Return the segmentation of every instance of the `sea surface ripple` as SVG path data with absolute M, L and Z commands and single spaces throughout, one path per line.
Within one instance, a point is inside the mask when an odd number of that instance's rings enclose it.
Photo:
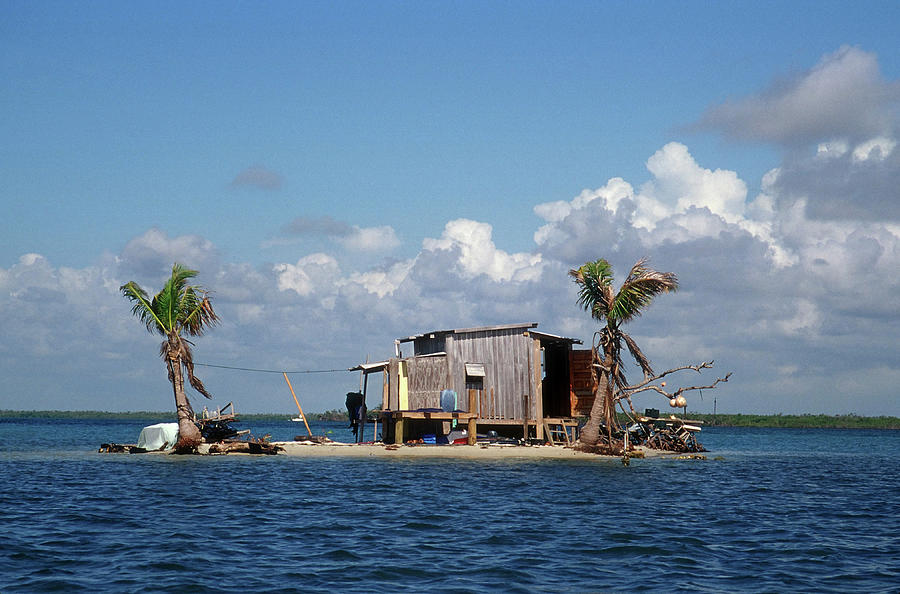
M 229 591 L 336 592 L 459 592 L 736 591 L 897 592 L 900 587 L 900 516 L 897 512 L 900 431 L 706 428 L 702 434 L 708 460 L 638 459 L 626 468 L 618 460 L 590 461 L 351 459 L 225 456 L 195 457 L 96 454 L 101 441 L 134 442 L 143 423 L 0 419 L 0 517 L 5 532 L 0 544 L 0 591 L 225 592 Z M 297 431 L 296 424 L 274 422 L 253 432 L 284 440 Z M 319 424 L 313 431 L 348 438 L 342 425 Z

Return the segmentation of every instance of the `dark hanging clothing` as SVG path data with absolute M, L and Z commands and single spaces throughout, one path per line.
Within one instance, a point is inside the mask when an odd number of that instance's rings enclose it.
M 349 426 L 352 430 L 357 442 L 361 442 L 364 425 L 365 426 L 367 411 L 363 394 L 359 392 L 348 392 L 346 399 L 346 405 L 350 422 Z

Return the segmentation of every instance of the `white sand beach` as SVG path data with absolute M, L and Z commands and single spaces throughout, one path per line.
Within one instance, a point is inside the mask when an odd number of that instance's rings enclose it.
M 272 443 L 284 449 L 278 455 L 305 457 L 377 457 L 402 458 L 509 459 L 515 458 L 538 459 L 609 460 L 619 460 L 621 456 L 605 456 L 577 451 L 568 447 L 546 445 L 534 446 L 479 444 L 474 446 L 464 445 L 421 445 L 349 444 L 334 442 L 323 444 L 290 441 Z M 673 453 L 646 449 L 638 449 L 631 457 L 653 457 L 671 455 Z

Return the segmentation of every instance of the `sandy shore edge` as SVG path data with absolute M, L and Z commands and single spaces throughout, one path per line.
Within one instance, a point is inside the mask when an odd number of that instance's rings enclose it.
M 473 446 L 463 445 L 396 445 L 374 444 L 348 444 L 335 442 L 326 444 L 314 444 L 290 441 L 284 442 L 271 442 L 284 449 L 278 455 L 297 457 L 369 457 L 392 458 L 444 458 L 467 459 L 505 459 L 514 458 L 537 459 L 600 460 L 620 460 L 622 456 L 605 456 L 577 451 L 567 447 L 546 445 L 536 446 L 528 446 L 481 444 Z M 674 453 L 655 450 L 638 448 L 645 458 L 670 456 Z M 205 453 L 208 447 L 205 443 L 200 453 Z

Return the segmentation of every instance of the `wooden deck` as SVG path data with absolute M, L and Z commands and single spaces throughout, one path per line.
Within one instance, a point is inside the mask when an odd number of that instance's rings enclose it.
M 403 444 L 404 426 L 404 421 L 411 420 L 450 421 L 455 420 L 467 422 L 467 431 L 468 445 L 475 445 L 477 437 L 477 424 L 478 414 L 473 412 L 451 412 L 420 410 L 399 410 L 395 411 L 383 411 L 382 416 L 386 419 L 394 420 L 394 443 Z

